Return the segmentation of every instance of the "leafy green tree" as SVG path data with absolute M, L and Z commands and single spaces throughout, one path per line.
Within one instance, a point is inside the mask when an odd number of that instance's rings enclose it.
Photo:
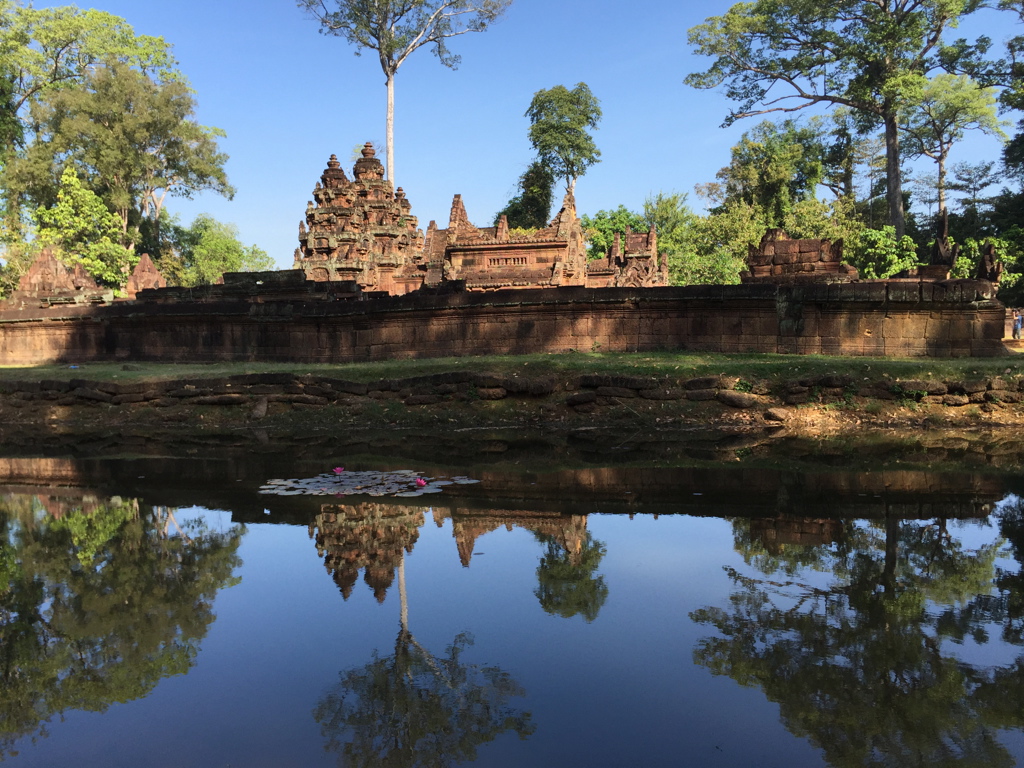
M 667 193 L 660 192 L 645 199 L 643 217 L 648 228 L 655 227 L 659 254 L 665 254 L 668 260 L 670 280 L 675 285 L 691 284 L 690 278 L 693 271 L 691 267 L 695 256 L 691 242 L 693 229 L 696 217 L 687 205 L 687 195 L 683 193 Z
M 104 61 L 119 61 L 164 79 L 173 79 L 178 76 L 170 47 L 162 38 L 138 35 L 124 19 L 98 10 L 82 10 L 74 6 L 35 8 L 18 0 L 0 0 L 0 100 L 4 107 L 0 115 L 0 166 L 5 170 L 19 148 L 31 140 L 34 126 L 29 114 L 30 108 L 51 92 L 80 86 L 94 65 Z M 7 239 L 20 236 L 20 200 L 8 184 L 4 183 L 6 210 L 5 225 Z
M 228 156 L 218 151 L 216 139 L 224 135 L 221 130 L 202 127 L 193 118 L 195 101 L 188 87 L 179 81 L 160 82 L 117 62 L 94 68 L 79 88 L 54 91 L 34 107 L 32 113 L 40 128 L 36 142 L 30 147 L 23 162 L 15 164 L 15 176 L 26 180 L 26 189 L 45 188 L 52 168 L 74 166 L 120 220 L 123 244 L 129 246 L 141 221 L 157 223 L 168 194 L 190 198 L 199 191 L 212 190 L 231 198 L 235 190 L 228 184 L 224 167 Z
M 214 283 L 226 272 L 265 271 L 274 269 L 274 262 L 264 250 L 255 245 L 245 246 L 240 242 L 237 227 L 233 224 L 222 223 L 207 214 L 199 214 L 188 228 L 174 226 L 172 234 L 176 255 L 163 256 L 158 262 L 159 268 L 166 271 L 177 285 L 194 286 Z
M 901 113 L 902 129 L 907 137 L 907 152 L 912 156 L 925 156 L 934 160 L 937 168 L 937 199 L 939 212 L 946 208 L 947 172 L 946 164 L 949 153 L 956 142 L 960 141 L 968 130 L 977 130 L 1006 139 L 1002 128 L 1004 124 L 997 116 L 995 92 L 993 88 L 982 88 L 970 78 L 964 75 L 939 74 L 926 82 L 917 101 L 903 106 Z
M 49 721 L 72 710 L 102 712 L 112 704 L 144 697 L 166 676 L 187 673 L 196 660 L 199 644 L 214 619 L 212 604 L 217 591 L 238 582 L 232 572 L 241 563 L 236 553 L 245 529 L 237 525 L 223 532 L 209 531 L 201 521 L 174 527 L 177 523 L 173 510 L 140 506 L 136 500 L 113 498 L 91 509 L 71 508 L 58 520 L 49 516 L 32 497 L 9 495 L 0 500 L 0 684 L 5 692 L 0 699 L 0 760 L 13 753 L 20 738 L 47 736 Z
M 82 186 L 75 171 L 69 166 L 63 172 L 55 204 L 50 208 L 38 208 L 35 217 L 39 226 L 38 239 L 41 245 L 57 247 L 63 262 L 80 263 L 91 276 L 108 285 L 120 287 L 125 284 L 132 269 L 138 261 L 132 250 L 122 245 L 123 231 L 118 217 L 111 213 L 97 195 Z
M 918 264 L 916 246 L 909 236 L 897 238 L 894 227 L 887 226 L 880 229 L 868 229 L 861 232 L 860 246 L 849 260 L 858 270 L 861 277 L 869 279 L 880 279 L 889 277 Z
M 552 191 L 554 183 L 554 176 L 544 164 L 535 160 L 521 176 L 518 182 L 518 194 L 511 199 L 505 207 L 495 215 L 495 225 L 504 214 L 510 228 L 529 229 L 539 229 L 547 226 L 552 202 Z
M 537 568 L 538 586 L 534 593 L 545 612 L 567 618 L 579 615 L 588 623 L 593 622 L 607 599 L 609 592 L 602 575 L 595 573 L 607 551 L 603 543 L 594 539 L 588 530 L 578 550 L 568 550 L 553 537 L 546 535 L 537 535 L 537 539 L 545 545 L 545 551 Z
M 591 217 L 585 214 L 581 217 L 581 223 L 588 241 L 588 259 L 606 258 L 613 244 L 616 234 L 624 235 L 628 228 L 633 231 L 647 231 L 648 226 L 643 216 L 627 209 L 624 205 L 620 204 L 616 209 L 607 211 L 603 210 L 599 211 Z
M 394 181 L 394 78 L 399 68 L 411 53 L 423 46 L 433 46 L 433 52 L 444 66 L 455 70 L 462 59 L 447 48 L 447 39 L 471 32 L 481 32 L 502 16 L 513 0 L 297 0 L 297 5 L 312 15 L 319 23 L 321 33 L 339 36 L 356 47 L 356 56 L 364 49 L 375 51 L 386 78 L 387 98 L 386 131 L 387 179 Z
M 781 227 L 786 216 L 797 201 L 815 197 L 815 189 L 824 176 L 824 148 L 815 129 L 797 125 L 793 120 L 787 120 L 781 126 L 766 120 L 743 135 L 738 143 L 732 148 L 730 164 L 717 173 L 720 184 L 719 193 L 724 203 L 739 200 L 756 207 L 764 212 L 764 219 L 769 227 Z
M 689 31 L 689 41 L 699 54 L 714 59 L 707 70 L 687 75 L 686 84 L 706 90 L 724 85 L 726 95 L 740 105 L 726 117 L 727 124 L 741 118 L 773 112 L 791 112 L 818 105 L 847 107 L 855 113 L 863 129 L 880 123 L 885 131 L 888 220 L 900 238 L 905 230 L 899 139 L 901 103 L 917 100 L 930 71 L 936 67 L 944 31 L 981 6 L 981 0 L 919 0 L 911 4 L 892 0 L 756 0 L 733 5 L 724 15 L 709 18 Z M 974 52 L 969 46 L 948 51 L 943 64 L 951 69 Z
M 592 93 L 586 83 L 580 82 L 571 90 L 559 85 L 535 93 L 526 114 L 530 121 L 529 139 L 538 156 L 539 161 L 545 165 L 555 177 L 565 180 L 566 192 L 573 193 L 577 179 L 586 173 L 587 169 L 599 161 L 600 153 L 588 129 L 596 129 L 602 115 L 599 101 Z

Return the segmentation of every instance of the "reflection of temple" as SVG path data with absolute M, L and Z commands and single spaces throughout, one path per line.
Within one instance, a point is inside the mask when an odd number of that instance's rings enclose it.
M 394 191 L 371 144 L 367 143 L 354 166 L 351 181 L 333 154 L 315 189 L 303 222 L 299 225 L 300 248 L 296 249 L 294 268 L 303 270 L 307 278 L 320 282 L 355 282 L 361 289 L 401 295 L 424 287 L 451 283 L 475 291 L 562 286 L 609 287 L 644 287 L 668 284 L 667 262 L 658 257 L 656 233 L 627 233 L 624 242 L 618 237 L 607 258 L 587 263 L 585 236 L 572 194 L 567 194 L 557 215 L 546 228 L 529 233 L 510 230 L 503 216 L 496 226 L 479 228 L 470 223 L 460 195 L 453 198 L 448 229 L 439 229 L 432 221 L 424 236 L 401 187 Z
M 807 518 L 795 517 L 778 517 L 774 518 L 750 518 L 750 538 L 760 540 L 766 551 L 772 554 L 779 554 L 786 545 L 806 546 L 829 545 L 839 540 L 843 530 L 843 521 L 838 519 Z
M 586 537 L 587 519 L 586 515 L 547 515 L 522 511 L 495 510 L 491 513 L 460 514 L 461 510 L 455 512 L 434 508 L 433 513 L 436 524 L 440 527 L 446 518 L 451 518 L 453 534 L 456 541 L 461 563 L 465 567 L 469 566 L 478 538 L 502 527 L 511 532 L 515 526 L 553 540 L 572 557 L 573 553 L 579 553 Z
M 324 505 L 309 528 L 309 536 L 315 539 L 318 554 L 323 557 L 325 566 L 346 599 L 350 596 L 360 570 L 364 570 L 364 581 L 371 587 L 377 600 L 383 602 L 405 551 L 411 552 L 425 518 L 423 508 L 402 506 L 394 504 L 368 502 L 354 505 Z

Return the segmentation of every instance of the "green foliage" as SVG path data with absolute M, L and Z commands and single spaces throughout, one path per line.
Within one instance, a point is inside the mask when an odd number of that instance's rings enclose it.
M 767 120 L 742 135 L 738 144 L 732 148 L 730 165 L 720 170 L 716 176 L 720 183 L 718 191 L 723 203 L 742 202 L 760 209 L 768 227 L 780 227 L 796 202 L 815 196 L 815 188 L 824 176 L 823 154 L 825 150 L 815 129 L 798 125 L 795 121 L 788 120 L 779 126 Z
M 937 199 L 939 210 L 945 207 L 946 177 L 946 164 L 949 153 L 955 143 L 961 140 L 968 130 L 977 130 L 1006 139 L 1002 128 L 1006 124 L 997 117 L 995 88 L 980 88 L 978 83 L 966 75 L 939 74 L 926 82 L 917 101 L 904 103 L 901 107 L 902 129 L 906 138 L 905 146 L 909 155 L 930 157 L 937 163 Z
M 644 231 L 649 229 L 644 217 L 627 209 L 624 205 L 620 204 L 616 209 L 608 211 L 604 210 L 599 211 L 592 217 L 585 214 L 580 218 L 588 243 L 588 259 L 606 258 L 609 251 L 613 245 L 616 233 L 624 236 L 628 228 L 634 231 Z
M 899 126 L 898 105 L 917 101 L 938 58 L 933 55 L 945 30 L 979 7 L 979 0 L 923 0 L 910 6 L 862 0 L 758 0 L 734 4 L 727 12 L 689 30 L 689 41 L 698 54 L 712 58 L 709 68 L 686 76 L 687 85 L 704 89 L 724 87 L 726 96 L 739 104 L 726 118 L 726 122 L 771 112 L 792 111 L 816 105 L 849 107 L 861 132 L 882 123 L 886 133 L 889 222 L 902 236 L 904 226 L 898 134 Z M 950 70 L 973 52 L 968 45 L 958 50 L 947 49 L 943 64 Z
M 552 201 L 552 190 L 554 183 L 554 176 L 542 162 L 535 160 L 520 177 L 518 184 L 518 194 L 510 200 L 506 206 L 495 215 L 495 225 L 502 215 L 506 216 L 509 229 L 543 229 L 548 223 Z
M 654 227 L 657 235 L 657 251 L 667 257 L 669 268 L 670 282 L 677 285 L 694 284 L 695 278 L 699 280 L 699 266 L 696 262 L 693 241 L 693 232 L 697 219 L 687 204 L 687 195 L 683 193 L 666 193 L 660 192 L 647 198 L 644 203 L 644 218 L 647 228 Z
M 255 245 L 245 246 L 239 241 L 237 226 L 223 223 L 206 214 L 199 214 L 188 228 L 174 225 L 171 236 L 177 255 L 166 255 L 159 260 L 158 265 L 177 285 L 192 286 L 214 283 L 226 272 L 274 270 L 274 262 L 264 250 Z
M 228 156 L 218 151 L 216 139 L 224 135 L 222 131 L 201 126 L 192 118 L 196 103 L 188 87 L 179 81 L 160 83 L 123 64 L 113 63 L 93 69 L 80 87 L 53 92 L 33 108 L 32 114 L 39 127 L 38 138 L 12 170 L 12 183 L 21 184 L 25 194 L 41 195 L 46 188 L 51 168 L 73 166 L 92 189 L 121 220 L 122 238 L 127 239 L 143 220 L 158 222 L 167 195 L 190 197 L 203 190 L 212 190 L 230 198 L 235 191 L 227 182 L 224 166 Z
M 118 218 L 109 211 L 100 198 L 91 191 L 82 187 L 77 175 L 71 167 L 66 167 L 62 175 L 56 202 L 52 208 L 41 208 L 36 211 L 35 217 L 39 227 L 38 238 L 40 244 L 57 248 L 64 261 L 81 264 L 88 273 L 101 282 L 113 286 L 123 286 L 138 259 L 133 251 L 120 244 L 123 232 Z
M 18 0 L 0 0 L 0 101 L 5 106 L 0 124 L 0 164 L 6 177 L 9 163 L 19 148 L 34 138 L 35 123 L 28 116 L 30 109 L 56 91 L 78 87 L 95 65 L 101 62 L 120 62 L 168 82 L 179 77 L 169 45 L 161 38 L 137 35 L 125 20 L 101 11 L 80 9 L 73 6 L 34 8 Z M 5 179 L 2 185 L 6 194 L 8 226 L 17 230 L 20 224 L 20 192 Z M 36 198 L 37 205 L 47 201 Z
M 599 161 L 600 153 L 588 129 L 596 129 L 602 115 L 599 101 L 584 82 L 580 82 L 571 91 L 561 84 L 535 93 L 526 114 L 530 121 L 529 139 L 541 163 L 556 177 L 565 180 L 567 192 L 572 192 L 578 178 L 585 174 L 586 170 Z
M 890 277 L 904 270 L 918 265 L 915 243 L 908 235 L 897 239 L 894 227 L 886 226 L 880 230 L 874 229 L 866 229 L 861 234 L 858 246 L 854 252 L 847 254 L 847 260 L 858 269 L 860 277 L 868 279 L 880 279 Z

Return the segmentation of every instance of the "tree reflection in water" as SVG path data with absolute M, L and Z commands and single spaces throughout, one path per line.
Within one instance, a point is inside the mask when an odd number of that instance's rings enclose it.
M 545 544 L 545 551 L 537 568 L 538 586 L 534 593 L 547 613 L 567 618 L 580 615 L 589 623 L 595 620 L 608 595 L 608 589 L 601 574 L 594 575 L 606 552 L 604 543 L 594 539 L 589 531 L 584 531 L 584 535 L 571 542 L 561 542 L 554 535 L 536 534 L 537 540 Z
M 236 525 L 224 532 L 209 531 L 200 520 L 179 527 L 172 509 L 143 507 L 135 500 L 112 500 L 67 506 L 50 516 L 35 496 L 0 496 L 0 643 L 0 679 L 4 688 L 0 703 L 0 759 L 14 752 L 13 744 L 23 736 L 43 737 L 50 719 L 69 710 L 104 711 L 112 704 L 143 697 L 165 676 L 184 673 L 193 665 L 200 641 L 213 620 L 212 603 L 217 591 L 236 582 L 231 573 L 241 563 L 236 553 L 245 528 Z
M 412 517 L 397 506 L 393 512 L 380 503 L 326 507 L 310 530 L 335 581 L 339 580 L 338 563 L 346 563 L 342 592 L 346 600 L 355 577 L 351 567 L 366 567 L 366 579 L 381 602 L 397 569 L 400 601 L 400 628 L 392 655 L 381 657 L 376 651 L 370 664 L 340 672 L 340 681 L 322 697 L 312 712 L 326 740 L 326 749 L 339 752 L 339 764 L 348 766 L 441 767 L 475 759 L 478 747 L 509 731 L 525 739 L 535 730 L 529 714 L 509 705 L 509 699 L 526 695 L 524 689 L 506 672 L 497 666 L 480 666 L 463 662 L 461 655 L 474 639 L 467 633 L 458 634 L 442 656 L 436 656 L 419 644 L 409 629 L 404 557 L 416 541 L 416 528 L 409 525 L 410 518 L 423 522 L 422 512 Z
M 969 634 L 979 643 L 987 641 L 986 627 L 1006 616 L 1008 604 L 1020 605 L 1020 575 L 997 572 L 995 562 L 1004 542 L 997 541 L 970 552 L 950 533 L 944 520 L 926 523 L 889 517 L 881 524 L 845 524 L 832 546 L 790 547 L 788 552 L 758 552 L 747 520 L 734 522 L 737 546 L 749 565 L 766 566 L 759 578 L 726 569 L 735 586 L 728 608 L 708 607 L 693 612 L 690 619 L 716 628 L 721 636 L 702 638 L 693 653 L 696 662 L 745 686 L 759 686 L 770 700 L 779 704 L 782 721 L 793 734 L 811 739 L 832 766 L 1012 766 L 1014 759 L 996 737 L 996 729 L 1024 726 L 1024 676 L 1021 658 L 1008 668 L 971 664 L 969 651 L 949 648 Z M 828 587 L 810 583 L 807 569 L 832 571 L 833 579 Z M 1000 595 L 991 596 L 994 582 Z

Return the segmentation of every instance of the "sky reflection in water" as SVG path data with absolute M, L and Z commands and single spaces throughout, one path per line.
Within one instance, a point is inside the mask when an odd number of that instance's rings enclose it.
M 60 520 L 47 517 L 34 497 L 6 495 L 2 566 L 8 577 L 0 614 L 4 683 L 0 698 L 0 747 L 10 765 L 187 766 L 381 765 L 452 765 L 476 760 L 487 766 L 1012 765 L 1023 757 L 1024 685 L 1024 518 L 1019 504 L 1008 504 L 993 519 L 943 520 L 929 498 L 914 502 L 918 518 L 840 519 L 558 514 L 558 509 L 464 506 L 440 493 L 421 499 L 309 498 L 308 524 L 237 523 L 228 511 L 155 508 L 128 498 L 60 505 Z M 957 510 L 984 509 L 988 496 Z

